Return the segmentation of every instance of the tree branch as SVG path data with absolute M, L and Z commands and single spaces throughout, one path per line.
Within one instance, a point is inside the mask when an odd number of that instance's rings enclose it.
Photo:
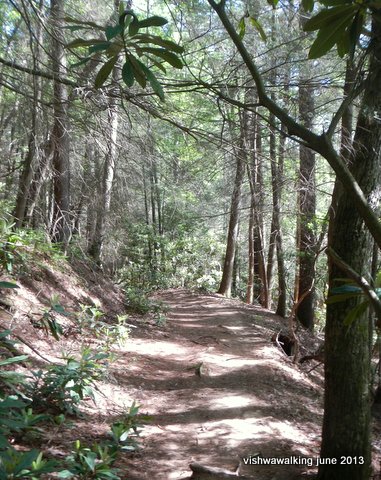
M 51 80 L 58 80 L 59 82 L 69 86 L 78 87 L 77 83 L 66 78 L 61 77 L 57 78 L 52 74 L 43 71 L 38 69 L 33 69 L 19 65 L 12 61 L 8 61 L 1 57 L 0 58 L 0 63 L 4 65 L 19 71 L 33 75 L 39 76 Z
M 325 133 L 318 135 L 307 129 L 302 125 L 295 121 L 292 117 L 267 95 L 262 76 L 247 49 L 229 19 L 222 3 L 217 4 L 212 0 L 207 0 L 218 15 L 227 32 L 240 54 L 256 85 L 259 102 L 278 118 L 286 127 L 290 135 L 294 135 L 302 139 L 309 148 L 322 155 L 328 162 L 336 174 L 346 191 L 351 197 L 356 207 L 380 249 L 381 247 L 381 224 L 369 204 L 362 190 L 346 165 L 334 148 L 330 137 Z

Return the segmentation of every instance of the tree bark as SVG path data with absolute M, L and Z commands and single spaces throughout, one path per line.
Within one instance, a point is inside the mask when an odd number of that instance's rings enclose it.
M 36 148 L 38 129 L 38 119 L 39 103 L 41 96 L 41 78 L 34 76 L 32 77 L 33 85 L 33 100 L 31 112 L 31 128 L 29 134 L 27 155 L 24 160 L 22 171 L 19 183 L 15 209 L 14 211 L 15 225 L 18 229 L 23 225 L 26 214 L 26 210 L 35 170 L 36 156 Z M 40 46 L 42 43 L 42 25 L 38 20 L 35 35 L 35 39 L 30 38 L 30 47 L 32 52 L 34 69 L 40 62 Z M 42 10 L 43 2 L 40 0 L 39 9 Z
M 304 145 L 300 145 L 299 153 L 300 157 L 299 178 L 299 233 L 297 241 L 299 260 L 298 289 L 297 287 L 298 296 L 296 299 L 297 303 L 300 297 L 305 296 L 296 309 L 296 317 L 304 327 L 313 330 L 314 324 L 314 300 L 315 294 L 314 290 L 315 266 L 315 250 L 316 238 L 314 225 L 315 221 L 316 199 L 315 176 L 315 153 L 310 149 Z M 305 127 L 311 130 L 313 126 L 314 106 L 314 90 L 310 83 L 307 79 L 301 79 L 299 89 L 299 111 L 301 121 Z
M 118 109 L 115 97 L 111 96 L 109 100 L 107 123 L 107 151 L 105 158 L 103 170 L 102 183 L 96 222 L 94 235 L 90 246 L 88 252 L 99 266 L 101 266 L 101 258 L 106 230 L 106 223 L 110 209 L 112 194 L 112 190 L 115 172 L 116 158 L 116 145 L 118 125 Z M 114 68 L 113 77 L 115 77 L 116 71 Z M 117 79 L 113 78 L 114 82 Z
M 372 325 L 366 312 L 356 318 L 350 325 L 346 325 L 345 320 L 349 312 L 361 301 L 356 299 L 328 305 L 325 335 L 325 407 L 321 453 L 321 458 L 337 458 L 339 463 L 342 456 L 356 459 L 357 463 L 336 465 L 321 465 L 319 469 L 319 480 L 368 480 L 370 476 L 370 364 L 372 333 Z M 381 91 L 379 87 L 381 80 L 381 25 L 376 19 L 373 23 L 373 38 L 369 71 L 354 138 L 350 166 L 351 172 L 361 187 L 370 205 L 376 210 L 380 200 L 380 181 L 381 125 L 378 118 L 381 107 Z M 337 209 L 332 214 L 329 236 L 329 246 L 358 274 L 366 276 L 371 269 L 372 251 L 372 237 L 365 227 L 363 218 L 355 207 L 355 200 L 345 193 L 341 185 L 337 197 Z M 335 284 L 335 280 L 344 276 L 342 271 L 330 259 L 329 264 L 329 285 L 331 291 Z
M 281 206 L 283 175 L 284 151 L 285 136 L 282 132 L 281 134 L 278 157 L 278 161 L 271 162 L 272 185 L 273 207 L 273 220 L 272 222 L 275 234 L 275 239 L 278 276 L 278 299 L 275 313 L 280 316 L 286 318 L 286 303 L 287 297 L 286 290 L 286 270 L 284 260 L 283 235 L 281 225 Z
M 243 137 L 244 135 L 244 126 L 241 124 L 240 141 L 240 145 L 236 153 L 236 170 L 233 191 L 231 201 L 230 216 L 228 229 L 227 242 L 224 264 L 222 277 L 218 293 L 230 298 L 231 294 L 233 275 L 234 262 L 238 235 L 239 215 L 241 203 L 241 193 L 246 163 L 245 146 Z
M 53 101 L 54 121 L 52 132 L 53 157 L 54 208 L 51 235 L 53 241 L 62 243 L 65 249 L 69 241 L 71 232 L 70 222 L 70 147 L 68 108 L 68 97 L 67 86 L 60 82 L 57 78 L 66 75 L 66 55 L 64 45 L 63 31 L 64 7 L 64 0 L 51 0 L 51 17 L 53 26 L 52 45 L 52 51 L 51 55 L 53 72 L 56 77 L 54 84 L 54 97 Z

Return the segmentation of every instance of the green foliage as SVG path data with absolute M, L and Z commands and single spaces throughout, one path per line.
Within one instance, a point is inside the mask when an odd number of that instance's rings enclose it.
M 0 478 L 9 480 L 14 479 L 23 479 L 28 478 L 35 479 L 40 478 L 41 475 L 55 471 L 57 464 L 55 461 L 45 460 L 42 453 L 35 449 L 25 452 L 19 451 L 10 446 L 9 446 L 4 450 L 0 452 Z
M 66 468 L 58 473 L 58 478 L 100 479 L 98 480 L 107 479 L 121 480 L 118 475 L 119 471 L 113 467 L 119 451 L 134 451 L 138 448 L 137 439 L 139 433 L 139 428 L 148 422 L 150 417 L 139 415 L 139 407 L 134 401 L 127 412 L 122 418 L 111 425 L 110 434 L 110 440 L 102 443 L 94 443 L 91 447 L 83 446 L 79 440 L 75 441 L 74 449 L 70 455 L 65 459 Z
M 249 22 L 259 34 L 262 40 L 265 41 L 267 40 L 267 36 L 261 24 L 255 16 L 247 14 L 240 19 L 238 26 L 239 35 L 242 39 L 245 35 L 246 31 L 246 18 L 248 18 Z
M 339 286 L 332 289 L 326 301 L 327 304 L 332 304 L 354 299 L 361 299 L 362 301 L 358 303 L 349 311 L 344 320 L 344 325 L 348 327 L 362 315 L 366 312 L 370 305 L 370 301 L 361 288 L 356 285 L 349 279 L 337 279 L 345 282 L 344 285 Z M 375 291 L 378 297 L 381 298 L 381 288 L 376 288 Z
M 10 390 L 15 390 L 17 385 L 25 381 L 25 377 L 23 374 L 13 371 L 9 370 L 5 370 L 3 367 L 13 364 L 19 364 L 24 361 L 29 357 L 26 355 L 17 355 L 17 350 L 16 348 L 17 342 L 11 339 L 11 330 L 4 330 L 0 332 L 0 348 L 1 348 L 9 352 L 13 355 L 12 357 L 0 360 L 0 388 L 6 388 Z
M 374 7 L 374 3 L 370 2 L 353 2 L 346 0 L 324 0 L 320 2 L 324 8 L 307 21 L 304 27 L 304 31 L 318 31 L 317 36 L 310 49 L 309 54 L 310 59 L 320 58 L 324 55 L 336 45 L 340 58 L 349 53 L 352 58 L 359 42 L 360 36 L 364 34 L 364 27 L 368 14 L 373 12 Z M 306 5 L 307 11 L 312 11 L 314 3 L 310 0 Z
M 137 439 L 140 433 L 140 429 L 144 427 L 151 419 L 149 416 L 140 414 L 139 412 L 140 406 L 133 402 L 126 413 L 123 417 L 111 425 L 111 436 L 114 443 L 118 445 L 121 450 L 129 451 L 133 451 L 138 448 Z
M 153 235 L 151 230 L 145 225 L 129 225 L 130 240 L 123 253 L 128 260 L 127 266 L 119 272 L 120 282 L 127 287 L 127 303 L 136 306 L 139 313 L 147 313 L 150 308 L 149 303 L 144 297 L 150 290 L 181 287 L 194 288 L 212 291 L 216 289 L 220 281 L 221 275 L 221 266 L 220 262 L 224 251 L 224 244 L 218 240 L 212 233 L 201 228 L 197 234 L 179 220 L 176 226 L 175 234 L 164 237 Z M 149 245 L 157 245 L 154 259 L 150 254 Z
M 21 398 L 19 394 L 0 397 L 0 478 L 4 479 L 29 478 L 39 478 L 40 475 L 53 471 L 55 467 L 55 462 L 44 460 L 41 452 L 35 449 L 28 451 L 18 451 L 9 443 L 8 438 L 11 435 L 22 435 L 24 439 L 27 432 L 38 432 L 36 425 L 47 419 L 47 415 L 41 414 L 34 414 L 32 409 L 29 407 L 30 401 L 26 398 Z M 0 362 L 0 379 L 8 386 L 14 387 L 17 383 L 21 389 L 26 386 L 26 377 L 16 373 L 4 371 L 1 367 L 11 364 L 19 363 L 27 358 L 25 355 L 4 360 Z
M 67 468 L 58 473 L 58 478 L 65 479 L 75 478 L 84 479 L 103 479 L 120 480 L 120 478 L 117 474 L 117 469 L 113 468 L 112 466 L 116 459 L 117 449 L 114 445 L 110 447 L 107 445 L 103 446 L 96 443 L 91 448 L 83 446 L 78 439 L 75 443 L 74 449 L 72 452 L 66 459 Z
M 150 301 L 147 297 L 147 292 L 139 288 L 133 287 L 129 287 L 125 289 L 126 300 L 126 304 L 128 308 L 137 313 L 143 315 L 148 313 L 151 309 L 152 305 Z
M 9 436 L 22 435 L 23 440 L 28 432 L 40 433 L 35 426 L 51 417 L 45 414 L 35 414 L 30 406 L 31 402 L 27 397 L 13 396 L 0 397 L 0 479 L 34 479 L 45 478 L 46 474 L 54 472 L 54 478 L 102 479 L 120 480 L 117 469 L 113 467 L 119 451 L 135 451 L 138 447 L 137 438 L 141 427 L 148 421 L 148 417 L 139 414 L 139 407 L 134 401 L 125 415 L 111 425 L 109 439 L 102 443 L 95 443 L 91 448 L 83 445 L 77 439 L 73 450 L 64 461 L 48 460 L 43 458 L 43 453 L 36 450 L 20 451 L 14 448 L 8 440 Z M 93 353 L 88 349 L 84 349 L 79 360 L 65 356 L 66 365 L 54 365 L 45 373 L 39 372 L 35 375 L 38 380 L 37 385 L 28 386 L 25 377 L 20 377 L 21 384 L 29 394 L 48 395 L 42 397 L 44 410 L 51 404 L 61 407 L 67 413 L 74 413 L 79 401 L 87 396 L 92 396 L 91 384 L 102 377 L 106 355 Z M 19 363 L 21 359 L 9 359 L 8 363 L 3 361 L 0 366 L 12 363 Z
M 160 302 L 153 301 L 148 298 L 149 291 L 141 288 L 135 287 L 129 287 L 125 288 L 126 299 L 126 303 L 129 308 L 133 311 L 139 314 L 143 315 L 151 312 L 154 313 L 155 317 L 161 315 L 166 312 L 166 308 L 164 304 Z
M 15 289 L 20 287 L 16 284 L 12 282 L 2 281 L 0 281 L 0 288 L 9 289 Z
M 81 401 L 86 398 L 90 398 L 94 400 L 94 382 L 101 379 L 105 374 L 109 354 L 104 352 L 96 353 L 92 352 L 89 348 L 84 348 L 79 359 L 69 356 L 63 356 L 64 364 L 56 364 L 49 366 L 46 372 L 40 370 L 34 373 L 35 380 L 30 393 L 33 400 L 33 405 L 39 408 L 50 408 L 56 411 L 71 414 L 79 414 L 78 406 Z
M 120 56 L 124 55 L 124 62 L 122 68 L 122 78 L 127 87 L 132 87 L 135 81 L 145 90 L 147 82 L 162 101 L 164 97 L 164 92 L 162 87 L 151 67 L 142 62 L 139 58 L 144 58 L 147 63 L 156 67 L 166 74 L 166 69 L 163 63 L 167 63 L 176 69 L 181 69 L 184 65 L 178 56 L 184 49 L 172 41 L 159 36 L 141 32 L 149 28 L 162 27 L 167 24 L 167 20 L 158 16 L 153 16 L 142 20 L 131 10 L 126 10 L 121 1 L 122 7 L 116 24 L 103 28 L 93 22 L 87 22 L 69 17 L 65 18 L 72 31 L 82 29 L 92 29 L 102 33 L 104 37 L 90 39 L 80 38 L 68 43 L 67 48 L 73 48 L 88 47 L 88 56 L 82 59 L 73 66 L 78 66 L 90 60 L 92 55 L 104 53 L 108 59 L 101 67 L 95 79 L 95 89 L 103 86 L 116 66 Z
M 127 315 L 118 315 L 116 319 L 112 323 L 103 320 L 104 314 L 97 306 L 91 305 L 81 305 L 81 311 L 77 316 L 79 326 L 81 330 L 86 329 L 92 333 L 97 338 L 101 339 L 104 347 L 104 351 L 108 351 L 113 345 L 117 344 L 121 347 L 128 339 L 130 332 L 130 325 L 127 323 L 128 317 Z
M 53 260 L 62 260 L 63 255 L 58 246 L 51 243 L 43 232 L 37 230 L 27 229 L 14 229 L 14 224 L 4 219 L 0 218 L 0 271 L 3 270 L 9 274 L 16 274 L 21 268 L 25 269 L 30 268 L 30 264 L 35 264 L 37 256 L 42 255 Z M 17 285 L 12 282 L 0 282 L 0 288 L 17 288 Z

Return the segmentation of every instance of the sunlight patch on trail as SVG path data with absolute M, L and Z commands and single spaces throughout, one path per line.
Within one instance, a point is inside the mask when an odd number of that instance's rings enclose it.
M 188 348 L 183 345 L 173 342 L 156 340 L 154 341 L 151 340 L 143 341 L 142 340 L 138 342 L 136 341 L 130 344 L 124 351 L 134 353 L 145 355 L 147 356 L 168 355 L 184 356 L 192 352 L 192 348 Z

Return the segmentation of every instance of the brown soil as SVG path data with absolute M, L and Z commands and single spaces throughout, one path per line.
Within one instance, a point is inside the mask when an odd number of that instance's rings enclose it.
M 295 365 L 271 339 L 279 331 L 287 329 L 286 321 L 266 310 L 210 294 L 198 294 L 181 289 L 160 292 L 155 297 L 169 307 L 164 326 L 157 326 L 151 317 L 129 317 L 133 327 L 127 344 L 115 350 L 117 361 L 111 365 L 109 377 L 98 387 L 96 405 L 89 401 L 83 407 L 84 417 L 46 432 L 40 448 L 56 456 L 65 456 L 76 438 L 88 444 L 105 437 L 109 424 L 135 400 L 141 407 L 141 412 L 151 415 L 151 422 L 141 432 L 141 449 L 133 454 L 123 454 L 118 461 L 122 480 L 181 480 L 191 478 L 190 463 L 195 462 L 214 467 L 221 467 L 233 472 L 239 467 L 239 474 L 262 480 L 280 480 L 304 478 L 314 475 L 319 451 L 322 416 L 322 367 L 313 362 Z M 78 309 L 78 303 L 99 303 L 112 322 L 117 312 L 123 312 L 123 297 L 110 280 L 103 278 L 81 265 L 80 274 L 48 268 L 37 276 L 19 279 L 22 289 L 9 295 L 13 304 L 9 312 L 2 311 L 0 319 L 3 327 L 11 327 L 48 360 L 56 360 L 65 351 L 76 352 L 84 342 L 96 347 L 98 341 L 71 333 L 68 319 L 68 336 L 56 342 L 43 331 L 32 327 L 31 317 L 40 313 L 50 295 L 59 292 L 61 303 L 69 310 Z M 296 464 L 280 466 L 244 464 L 259 454 L 265 458 L 283 458 Z M 37 366 L 45 361 L 23 346 Z M 318 342 L 313 337 L 303 334 L 311 351 Z
M 243 459 L 260 454 L 264 457 L 307 457 L 315 460 L 318 456 L 322 405 L 321 375 L 315 371 L 309 373 L 296 366 L 270 340 L 275 332 L 285 328 L 285 321 L 268 311 L 214 295 L 202 295 L 183 290 L 169 290 L 158 295 L 170 308 L 165 328 L 137 331 L 127 349 L 127 357 L 135 360 L 134 368 L 121 366 L 122 371 L 118 376 L 126 385 L 130 396 L 138 400 L 153 417 L 152 425 L 144 429 L 142 453 L 127 461 L 130 480 L 154 479 L 164 480 L 189 478 L 189 463 L 197 462 L 234 471 L 240 464 L 240 474 L 263 480 L 277 480 L 295 478 L 302 472 L 315 472 L 305 466 L 264 466 L 244 465 Z

